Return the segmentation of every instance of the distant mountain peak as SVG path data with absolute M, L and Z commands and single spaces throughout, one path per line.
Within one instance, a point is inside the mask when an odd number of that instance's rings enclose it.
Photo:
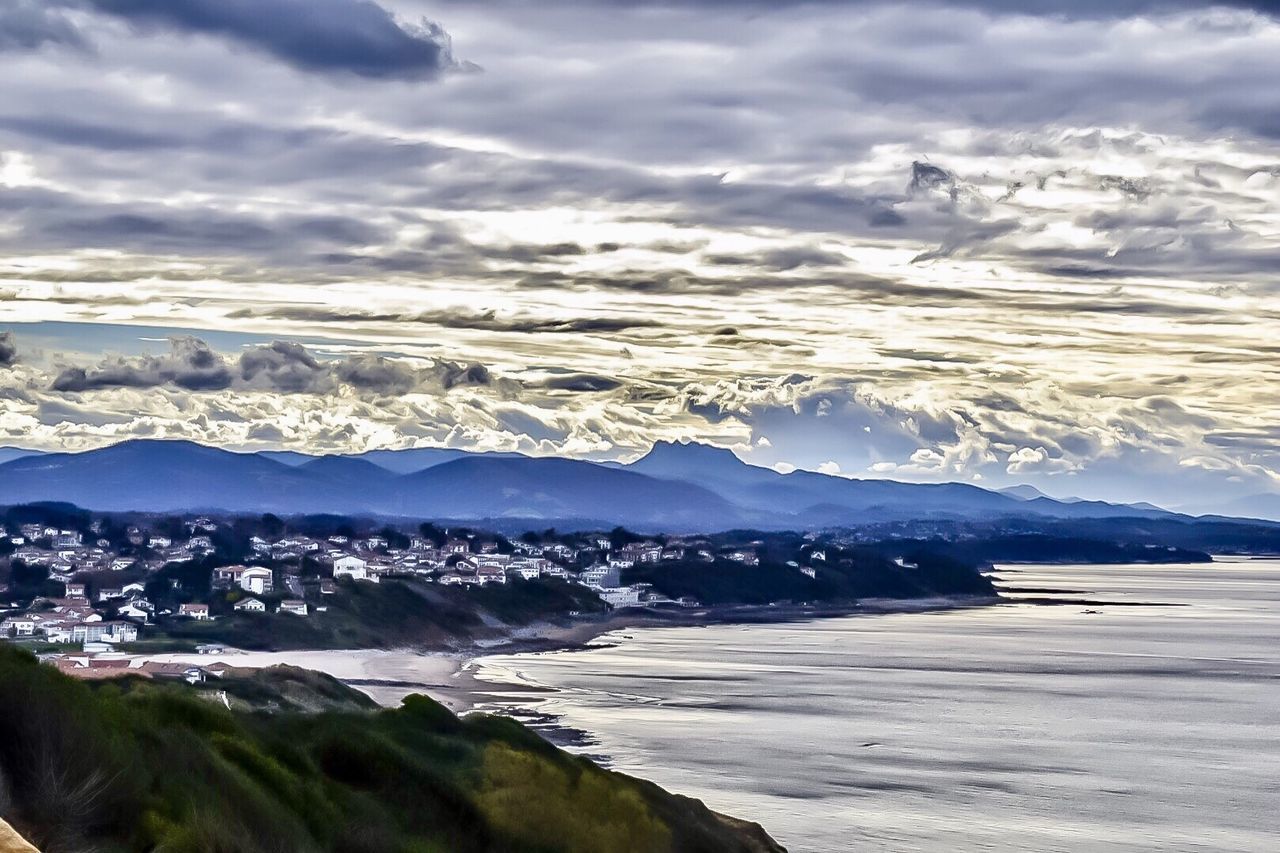
M 1021 484 L 1013 486 L 999 489 L 999 493 L 1023 500 L 1033 500 L 1039 498 L 1045 498 L 1050 497 L 1039 489 L 1029 484 Z
M 686 439 L 678 441 L 662 440 L 655 442 L 648 453 L 640 459 L 672 459 L 687 460 L 691 459 L 714 460 L 725 462 L 742 462 L 731 449 Z

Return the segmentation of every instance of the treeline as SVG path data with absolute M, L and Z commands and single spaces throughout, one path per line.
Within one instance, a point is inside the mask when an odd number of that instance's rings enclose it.
M 795 534 L 781 534 L 759 540 L 760 565 L 746 565 L 723 556 L 714 556 L 711 561 L 693 555 L 676 562 L 637 565 L 622 572 L 623 583 L 650 583 L 660 592 L 673 598 L 690 597 L 709 605 L 731 604 L 820 603 L 852 602 L 864 598 L 886 598 L 907 599 L 944 596 L 995 596 L 991 581 L 981 573 L 982 563 L 964 560 L 936 551 L 914 548 L 901 563 L 874 548 L 828 546 L 820 549 L 801 544 Z M 801 570 L 802 564 L 814 570 L 812 578 Z M 825 559 L 813 559 L 812 551 L 821 550 Z
M 1058 562 L 1117 564 L 1130 563 L 1201 563 L 1212 562 L 1212 556 L 1202 551 L 1167 545 L 1140 544 L 1069 537 L 1032 534 L 1028 535 L 996 537 L 981 541 L 947 544 L 947 549 L 961 559 L 970 561 L 1047 563 Z

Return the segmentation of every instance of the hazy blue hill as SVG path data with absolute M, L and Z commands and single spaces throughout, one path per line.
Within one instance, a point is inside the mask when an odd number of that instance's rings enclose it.
M 41 451 L 36 451 L 13 447 L 0 447 L 0 465 L 17 459 L 34 456 L 41 455 Z
M 1031 500 L 1042 497 L 1050 497 L 1034 486 L 1027 484 L 1021 484 L 1019 485 L 998 489 L 999 493 L 1023 500 Z
M 786 474 L 746 463 L 729 450 L 696 443 L 657 442 L 650 453 L 626 467 L 656 477 L 691 480 L 712 489 L 738 505 L 762 511 L 794 513 L 802 523 L 813 525 L 849 523 L 855 513 L 859 520 L 939 516 L 984 517 L 1007 515 L 1038 515 L 1060 517 L 1103 517 L 1169 515 L 1164 511 L 1150 506 L 1134 507 L 1094 501 L 1059 502 L 1028 486 L 999 492 L 964 483 L 919 484 L 882 479 L 855 479 L 799 470 Z
M 369 461 L 357 458 L 341 456 L 321 456 L 313 459 L 298 466 L 298 470 L 309 476 L 319 477 L 331 483 L 346 487 L 350 489 L 380 491 L 398 477 L 394 473 Z M 373 494 L 367 493 L 362 497 L 366 500 L 373 500 Z
M 257 455 L 270 460 L 292 466 L 298 466 L 322 457 L 293 451 L 280 450 L 282 451 L 258 451 Z
M 1148 505 L 1137 505 L 1115 504 L 1102 501 L 1090 501 L 1082 500 L 1062 501 L 1044 497 L 1026 501 L 1026 508 L 1041 515 L 1063 518 L 1096 518 L 1173 516 L 1173 513 Z
M 634 472 L 576 460 L 544 458 L 478 456 L 452 461 L 403 478 L 397 484 L 397 501 L 393 509 L 403 514 L 459 518 L 514 516 L 551 519 L 570 517 L 594 518 L 622 524 L 722 527 L 741 523 L 747 516 L 722 497 L 705 488 L 686 482 L 662 480 Z
M 1232 501 L 1214 508 L 1214 515 L 1218 515 L 1269 520 L 1280 520 L 1280 495 L 1263 493 Z
M 818 507 L 824 522 L 849 522 L 849 518 L 840 518 L 840 510 L 859 513 L 875 510 L 877 515 L 950 513 L 963 515 L 1019 511 L 1021 502 L 1016 499 L 967 484 L 914 484 L 883 480 L 858 480 L 806 471 L 796 471 L 785 474 L 744 462 L 729 450 L 696 443 L 658 442 L 649 454 L 627 467 L 632 470 L 658 477 L 689 479 L 703 484 L 738 504 L 755 509 L 805 514 L 809 507 Z
M 292 466 L 302 466 L 318 460 L 356 460 L 370 463 L 383 470 L 396 474 L 415 473 L 430 467 L 459 459 L 482 455 L 505 458 L 519 458 L 523 454 L 463 450 L 455 448 L 429 448 L 380 449 L 351 454 L 333 454 L 313 455 L 292 451 L 258 451 L 256 455 Z
M 660 441 L 655 443 L 649 453 L 624 467 L 630 470 L 659 478 L 690 480 L 718 489 L 725 487 L 743 488 L 777 481 L 782 475 L 770 469 L 752 465 L 743 461 L 729 449 L 693 442 L 684 443 Z
M 527 458 L 520 454 L 502 453 L 476 452 L 453 448 L 407 448 L 403 449 L 383 449 L 368 451 L 358 454 L 351 454 L 349 458 L 367 461 L 398 474 L 412 474 L 437 465 L 475 456 L 486 456 L 494 458 Z
M 1159 509 L 1084 501 L 1063 502 L 1044 497 L 1012 496 L 961 483 L 921 484 L 881 480 L 858 480 L 806 471 L 783 473 L 745 463 L 728 450 L 699 444 L 658 443 L 649 454 L 629 465 L 605 465 L 579 460 L 426 448 L 326 456 L 237 453 L 177 440 L 134 440 L 86 452 L 31 455 L 0 464 L 0 498 L 6 505 L 59 500 L 90 509 L 120 511 L 224 510 L 238 512 L 373 514 L 463 520 L 522 518 L 552 522 L 581 519 L 646 528 L 717 530 L 738 527 L 839 526 L 869 521 L 949 517 L 975 519 L 1003 517 L 1112 518 L 1169 516 Z M 394 468 L 409 468 L 427 466 L 408 474 L 397 474 Z
M 61 453 L 22 458 L 0 466 L 0 485 L 6 502 L 65 501 L 90 509 L 160 511 L 213 508 L 258 511 L 308 512 L 343 508 L 342 491 L 319 477 L 253 454 L 240 454 L 185 441 L 135 440 L 81 453 Z

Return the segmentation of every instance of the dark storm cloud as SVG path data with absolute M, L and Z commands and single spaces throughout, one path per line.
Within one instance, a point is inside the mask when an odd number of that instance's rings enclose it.
M 301 345 L 295 342 L 275 341 L 268 345 L 249 349 L 241 355 L 239 369 L 244 381 L 253 385 L 264 385 L 269 388 L 287 393 L 311 393 L 327 391 L 332 387 L 332 379 L 329 367 L 323 364 Z
M 189 138 L 173 130 L 139 130 L 136 123 L 126 126 L 87 121 L 76 117 L 49 114 L 45 115 L 0 115 L 0 130 L 14 137 L 23 137 L 53 144 L 93 148 L 108 151 L 146 151 L 185 145 Z
M 589 393 L 611 391 L 621 387 L 623 383 L 615 379 L 602 376 L 586 374 L 578 374 L 574 375 L 553 377 L 543 384 L 547 389 L 569 391 L 581 393 Z
M 417 383 L 417 378 L 413 370 L 405 365 L 379 356 L 367 356 L 351 357 L 336 366 L 333 371 L 339 380 L 360 389 L 370 390 L 385 394 L 407 393 L 412 390 Z
M 234 360 L 212 350 L 205 341 L 189 336 L 170 338 L 170 352 L 164 356 L 110 357 L 93 367 L 64 366 L 50 383 L 50 390 L 70 393 L 121 388 L 143 389 L 164 387 L 195 392 L 224 390 L 273 392 L 284 394 L 330 394 L 342 383 L 360 392 L 379 394 L 401 394 L 417 391 L 437 392 L 464 386 L 491 386 L 499 382 L 484 365 L 440 361 L 420 371 L 406 364 L 371 354 L 358 354 L 339 359 L 320 359 L 299 342 L 279 340 L 246 349 Z
M 274 216 L 251 213 L 228 212 L 213 208 L 181 208 L 142 203 L 103 203 L 77 195 L 41 189 L 23 188 L 0 194 L 0 223 L 8 222 L 15 230 L 3 242 L 26 249 L 70 246 L 133 250 L 151 253 L 175 252 L 202 255 L 230 255 L 287 253 L 292 259 L 300 247 L 321 245 L 340 246 L 365 245 L 381 241 L 382 232 L 362 219 L 332 215 L 285 214 Z
M 18 361 L 18 351 L 15 339 L 13 333 L 8 331 L 0 331 L 0 368 L 10 367 Z
M 593 251 L 577 243 L 565 242 L 551 245 L 519 244 L 502 247 L 496 247 L 486 250 L 489 258 L 512 261 L 523 263 L 536 263 L 568 257 L 580 257 Z M 610 244 L 602 249 L 598 247 L 595 251 L 602 252 L 616 251 L 619 247 L 615 244 Z
M 461 386 L 486 386 L 492 384 L 494 379 L 487 367 L 477 364 L 465 365 L 444 362 L 437 365 L 436 373 L 442 387 L 446 390 Z
M 925 9 L 946 6 L 973 9 L 999 15 L 1007 14 L 1060 17 L 1066 19 L 1107 19 L 1203 8 L 1207 5 L 1246 9 L 1269 15 L 1280 14 L 1280 0 L 1219 0 L 1209 3 L 1198 0 L 948 0 L 935 2 L 918 2 L 911 4 Z M 692 5 L 719 10 L 735 9 L 782 13 L 789 7 L 830 5 L 849 8 L 885 5 L 885 0 L 757 0 L 695 0 L 694 4 L 680 0 L 604 0 L 608 4 L 623 8 L 672 7 L 686 8 Z M 535 0 L 499 0 L 514 5 L 530 4 Z M 600 0 L 579 0 L 584 5 L 594 5 Z M 462 0 L 448 0 L 455 3 Z
M 50 389 L 61 392 L 80 392 L 111 388 L 149 388 L 167 385 L 191 391 L 222 390 L 232 384 L 232 373 L 222 356 L 212 351 L 204 341 L 191 337 L 176 337 L 170 340 L 171 352 L 163 357 L 146 356 L 136 359 L 115 358 L 105 361 L 93 369 L 70 367 L 63 369 L 53 380 Z
M 720 266 L 733 266 L 750 267 L 772 272 L 788 272 L 804 268 L 843 266 L 849 261 L 844 255 L 808 246 L 796 246 L 777 249 L 751 254 L 732 255 L 722 254 L 704 255 L 703 260 L 708 263 Z
M 478 275 L 486 269 L 486 262 L 495 261 L 503 265 L 514 264 L 519 270 L 531 265 L 556 264 L 593 254 L 609 254 L 623 248 L 619 243 L 602 243 L 591 247 L 572 242 L 545 245 L 535 244 L 511 244 L 503 246 L 488 246 L 475 243 L 445 223 L 432 223 L 432 236 L 407 248 L 383 254 L 347 253 L 327 253 L 316 259 L 326 265 L 369 269 L 387 272 L 445 272 Z
M 908 187 L 909 193 L 913 194 L 941 189 L 951 193 L 955 190 L 956 178 L 948 171 L 936 165 L 919 161 L 914 161 L 911 167 L 911 177 Z
M 492 311 L 477 314 L 451 311 L 405 312 L 370 312 L 322 307 L 279 305 L 236 310 L 227 316 L 233 319 L 267 316 L 301 322 L 364 323 L 417 323 L 455 329 L 528 334 L 548 333 L 571 334 L 611 333 L 634 328 L 651 328 L 661 325 L 656 321 L 640 318 L 583 317 L 558 319 L 515 317 L 501 318 Z
M 264 53 L 301 70 L 326 73 L 344 73 L 369 78 L 422 79 L 432 77 L 454 65 L 447 34 L 438 25 L 425 21 L 417 25 L 399 21 L 386 9 L 371 0 L 65 0 L 70 3 L 122 19 L 141 31 L 163 31 L 212 36 Z
M 87 45 L 78 30 L 55 9 L 51 9 L 41 0 L 6 0 L 0 7 L 0 51 L 11 50 L 29 50 L 39 48 L 47 44 L 59 44 L 83 49 Z

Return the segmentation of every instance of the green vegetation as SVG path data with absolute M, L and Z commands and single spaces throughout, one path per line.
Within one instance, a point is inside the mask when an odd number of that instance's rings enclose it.
M 71 680 L 18 649 L 0 648 L 0 815 L 47 853 L 82 850 L 223 853 L 339 851 L 346 853 L 426 853 L 430 851 L 618 851 L 774 851 L 779 849 L 759 829 L 716 816 L 701 804 L 563 753 L 512 721 L 483 715 L 460 719 L 426 697 L 411 696 L 396 710 L 367 710 L 365 700 L 323 676 L 284 670 L 257 677 L 229 677 L 199 688 L 130 679 L 91 684 Z M 222 692 L 235 697 L 234 707 L 281 710 L 228 710 L 221 702 Z M 318 708 L 319 713 L 299 713 L 296 708 Z
M 781 602 L 848 602 L 863 598 L 912 598 L 967 595 L 990 596 L 996 594 L 988 579 L 979 573 L 978 565 L 926 550 L 909 554 L 909 566 L 898 565 L 886 556 L 869 549 L 843 548 L 827 547 L 825 560 L 812 562 L 815 577 L 804 575 L 798 566 L 779 562 L 767 547 L 761 549 L 763 555 L 759 566 L 747 566 L 721 557 L 711 562 L 696 559 L 637 566 L 623 572 L 623 583 L 651 583 L 658 591 L 673 598 L 690 596 L 705 604 L 765 604 Z
M 1015 536 L 1004 536 L 968 543 L 958 543 L 950 546 L 952 551 L 966 558 L 994 562 L 1057 562 L 1121 564 L 1126 563 L 1183 563 L 1212 562 L 1210 555 L 1202 551 L 1172 546 L 1160 546 L 1095 540 L 1073 537 L 1028 534 Z

